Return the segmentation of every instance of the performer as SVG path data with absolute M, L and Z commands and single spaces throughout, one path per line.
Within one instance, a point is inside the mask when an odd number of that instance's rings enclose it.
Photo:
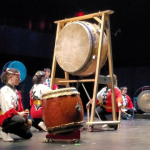
M 15 141 L 10 137 L 9 133 L 12 133 L 17 135 L 25 139 L 30 139 L 32 136 L 32 134 L 29 128 L 25 124 L 26 118 L 28 118 L 29 113 L 23 111 L 23 107 L 21 101 L 21 100 L 16 89 L 15 90 L 15 85 L 18 85 L 20 80 L 20 72 L 17 70 L 13 68 L 7 68 L 6 71 L 3 72 L 1 76 L 1 81 L 6 84 L 5 86 L 1 88 L 0 93 L 0 104 L 1 108 L 0 117 L 0 125 L 2 128 L 1 132 L 1 136 L 3 140 L 8 142 Z
M 44 84 L 48 86 L 49 88 L 50 86 L 51 77 L 50 79 L 51 70 L 48 68 L 44 68 L 46 78 L 46 82 Z M 59 86 L 55 85 L 53 85 L 53 90 L 59 89 Z
M 94 115 L 97 117 L 98 117 L 97 114 L 98 112 L 98 114 L 100 117 L 102 121 L 106 121 L 107 119 L 105 115 L 108 114 L 112 113 L 112 109 L 111 94 L 111 84 L 107 84 L 107 87 L 102 88 L 98 93 L 97 96 L 97 102 L 96 102 L 97 104 L 96 111 L 97 113 Z M 122 96 L 120 91 L 118 87 L 117 86 L 117 80 L 116 75 L 114 75 L 115 79 L 114 87 L 114 91 L 116 104 L 116 112 L 119 112 L 120 107 L 121 109 L 122 103 Z M 91 103 L 91 101 L 89 101 L 86 106 L 88 108 Z M 109 127 L 113 127 L 115 126 L 109 125 L 108 125 Z
M 48 68 L 44 68 L 46 79 L 45 83 L 49 88 L 50 86 L 51 77 L 50 79 L 51 70 Z
M 42 118 L 42 105 L 41 107 L 42 101 L 41 102 L 42 98 L 42 95 L 46 92 L 51 91 L 51 90 L 48 86 L 43 84 L 44 83 L 46 78 L 45 77 L 45 72 L 43 71 L 37 71 L 33 78 L 33 82 L 34 84 L 31 90 L 30 91 L 30 99 L 31 111 L 30 109 L 32 120 L 33 118 L 32 123 L 32 125 L 39 130 L 47 131 L 46 128 L 46 127 Z
M 127 114 L 131 114 L 132 115 L 134 111 L 135 114 L 136 110 L 133 106 L 133 104 L 130 97 L 127 95 L 127 87 L 122 87 L 120 88 L 122 95 L 123 103 L 121 117 L 123 120 L 127 120 L 129 115 Z

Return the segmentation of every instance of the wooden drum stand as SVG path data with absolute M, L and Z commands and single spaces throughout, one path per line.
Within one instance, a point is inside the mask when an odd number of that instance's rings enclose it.
M 52 88 L 53 84 L 62 85 L 66 85 L 64 86 L 69 87 L 69 83 L 78 82 L 94 82 L 93 100 L 90 122 L 89 120 L 86 124 L 89 126 L 103 124 L 109 124 L 114 125 L 120 124 L 120 119 L 119 122 L 116 118 L 116 109 L 115 100 L 114 89 L 113 70 L 112 49 L 111 42 L 111 37 L 110 24 L 109 15 L 114 13 L 113 11 L 109 10 L 105 11 L 104 11 L 87 15 L 63 20 L 58 21 L 54 22 L 57 23 L 57 28 L 55 44 L 58 37 L 59 33 L 63 28 L 65 25 L 74 21 L 79 21 L 93 18 L 94 19 L 101 25 L 101 30 L 99 39 L 99 43 L 97 60 L 97 64 L 96 68 L 95 77 L 94 79 L 90 79 L 74 80 L 69 80 L 69 75 L 66 71 L 65 74 L 65 78 L 55 78 L 56 66 L 57 60 L 56 62 L 55 52 L 55 48 L 54 51 L 52 67 L 51 80 L 50 88 Z M 95 112 L 96 101 L 96 97 L 98 89 L 98 84 L 101 84 L 99 83 L 105 84 L 109 83 L 111 84 L 111 88 L 112 106 L 112 113 L 113 121 L 104 121 L 94 122 Z M 107 37 L 108 43 L 108 55 L 109 71 L 110 77 L 105 77 L 105 79 L 104 81 L 103 79 L 104 77 L 100 76 L 99 77 L 100 71 L 100 61 L 102 49 L 103 38 L 104 32 L 106 30 Z

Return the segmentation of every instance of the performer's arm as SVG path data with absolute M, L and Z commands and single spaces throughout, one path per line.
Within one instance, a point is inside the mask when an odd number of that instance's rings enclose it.
M 123 104 L 122 95 L 120 91 L 116 88 L 115 89 L 115 95 L 116 103 L 119 108 L 121 108 Z
M 17 115 L 24 116 L 22 115 L 23 113 L 22 111 L 21 114 L 17 111 L 16 110 L 16 106 L 17 108 L 16 104 L 15 100 L 14 100 L 12 95 L 10 94 L 12 93 L 8 93 L 10 92 L 6 90 L 7 91 L 3 91 L 1 94 L 1 108 L 6 118 L 12 117 L 12 116 Z
M 130 97 L 127 95 L 128 102 L 127 106 L 130 108 L 133 108 L 133 104 Z
M 18 103 L 19 101 L 18 106 L 18 112 L 20 112 L 24 111 L 24 109 L 22 103 L 22 97 L 19 91 L 17 91 L 18 93 L 19 99 Z

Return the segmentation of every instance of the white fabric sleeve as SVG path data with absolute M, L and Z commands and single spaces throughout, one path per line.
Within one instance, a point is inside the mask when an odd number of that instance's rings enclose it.
M 42 94 L 42 95 L 47 92 L 52 91 L 52 89 L 51 89 L 47 86 L 46 85 L 42 85 L 42 90 L 41 88 Z
M 34 92 L 35 90 L 35 92 L 34 96 L 38 97 L 38 99 L 42 99 L 42 95 L 47 92 L 52 91 L 48 86 L 43 84 L 38 84 L 40 85 L 37 85 L 33 91 Z
M 0 94 L 1 100 L 1 108 L 3 112 L 4 113 L 8 111 L 13 108 L 16 109 L 16 103 L 15 105 L 16 102 L 11 93 L 6 89 L 5 89 L 3 90 L 2 90 Z
M 100 101 L 102 98 L 102 96 L 103 92 L 107 89 L 105 88 L 107 87 L 103 88 L 99 91 L 97 95 L 97 99 Z

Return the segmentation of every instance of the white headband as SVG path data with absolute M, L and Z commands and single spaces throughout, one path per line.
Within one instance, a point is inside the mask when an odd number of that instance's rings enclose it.
M 5 72 L 16 75 L 19 75 L 20 77 L 20 73 L 17 73 L 10 71 L 10 68 L 7 68 Z

